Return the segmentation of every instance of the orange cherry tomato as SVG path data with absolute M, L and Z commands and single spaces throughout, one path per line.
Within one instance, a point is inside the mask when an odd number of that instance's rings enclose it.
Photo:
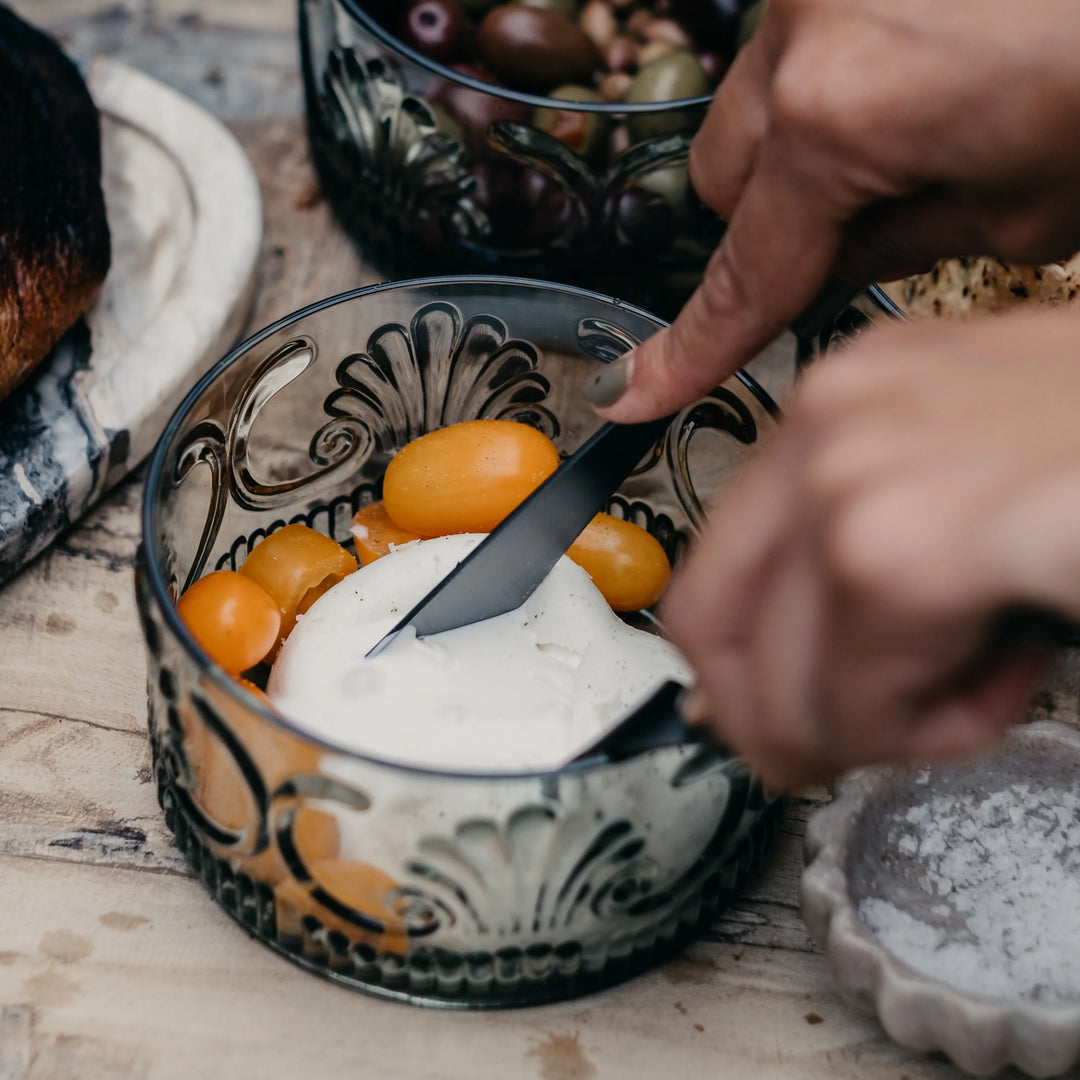
M 406 531 L 398 527 L 386 511 L 384 502 L 380 500 L 368 504 L 357 511 L 353 518 L 351 527 L 358 559 L 361 566 L 365 566 L 389 552 L 391 546 L 398 546 L 417 539 L 418 535 Z
M 222 570 L 211 573 L 196 581 L 180 598 L 177 604 L 178 614 L 203 650 L 218 664 L 233 675 L 237 675 L 259 663 L 275 645 L 281 628 L 281 614 L 275 601 L 260 584 L 235 571 Z
M 302 803 L 295 813 L 293 819 L 291 833 L 292 842 L 305 865 L 310 866 L 318 862 L 336 858 L 340 851 L 340 830 L 336 819 L 333 815 Z
M 313 916 L 329 929 L 339 931 L 352 941 L 366 943 L 382 951 L 406 953 L 409 942 L 399 909 L 403 903 L 397 895 L 398 882 L 374 865 L 342 857 L 340 831 L 336 820 L 331 814 L 302 803 L 293 820 L 290 840 L 311 876 L 311 882 L 303 884 L 290 876 L 275 882 L 275 907 L 283 932 L 302 934 L 304 917 Z M 323 905 L 319 897 L 309 891 L 313 885 L 347 907 L 382 924 L 382 931 L 365 928 Z
M 269 698 L 263 689 L 250 680 L 241 676 L 237 680 L 240 685 L 248 692 L 258 699 L 260 703 L 269 708 L 274 708 Z
M 399 528 L 425 538 L 455 533 L 490 531 L 559 466 L 557 447 L 543 433 L 523 423 L 501 420 L 476 420 L 455 424 L 419 437 L 400 450 L 387 467 L 383 482 L 383 495 L 386 511 Z
M 631 522 L 601 512 L 593 519 L 567 552 L 568 556 L 590 574 L 594 583 L 615 611 L 633 611 L 649 607 L 659 599 L 667 585 L 671 574 L 670 564 L 660 543 L 644 529 Z
M 280 612 L 281 622 L 278 642 L 271 654 L 271 659 L 294 626 L 298 615 L 305 613 L 317 599 L 346 576 L 357 569 L 357 561 L 351 554 L 327 536 L 302 524 L 289 524 L 269 535 L 254 548 L 240 568 L 240 574 L 258 583 L 274 599 Z
M 212 822 L 239 835 L 231 844 L 208 839 L 215 853 L 228 861 L 232 868 L 273 886 L 288 878 L 291 873 L 272 835 L 269 847 L 257 848 L 261 810 L 245 772 L 230 747 L 209 727 L 200 711 L 182 703 L 179 710 L 184 737 L 183 748 L 194 782 L 189 784 L 189 796 Z M 200 686 L 213 712 L 224 721 L 240 743 L 269 791 L 278 791 L 284 782 L 300 775 L 317 773 L 323 752 L 304 738 L 260 717 L 244 703 L 207 679 Z M 276 828 L 288 803 L 292 811 L 291 838 L 306 860 L 333 858 L 339 853 L 337 822 L 331 815 L 310 808 L 297 796 L 280 795 L 274 804 L 279 811 Z M 273 708 L 263 691 L 244 678 L 237 681 L 266 706 Z

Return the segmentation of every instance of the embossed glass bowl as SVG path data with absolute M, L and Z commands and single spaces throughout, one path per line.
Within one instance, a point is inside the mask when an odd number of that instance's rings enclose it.
M 393 277 L 422 273 L 512 273 L 577 284 L 623 298 L 671 318 L 696 286 L 723 229 L 718 219 L 698 201 L 687 180 L 686 163 L 690 142 L 706 112 L 710 95 L 656 103 L 620 104 L 557 101 L 496 86 L 426 58 L 395 39 L 371 16 L 371 0 L 299 0 L 300 38 L 310 142 L 323 189 L 343 224 L 380 268 Z M 543 129 L 540 111 L 555 107 L 580 120 L 581 128 L 602 131 L 579 153 Z
M 853 340 L 866 328 L 882 321 L 905 320 L 908 316 L 881 285 L 873 284 L 860 291 L 840 313 L 829 327 L 820 334 L 816 340 L 798 339 L 796 344 L 798 365 L 804 366 L 816 356 Z
M 347 544 L 354 510 L 377 496 L 384 467 L 397 448 L 429 429 L 471 417 L 510 418 L 541 427 L 565 453 L 577 447 L 599 423 L 579 394 L 586 373 L 662 325 L 640 310 L 572 288 L 518 280 L 449 278 L 376 286 L 315 304 L 274 324 L 234 350 L 203 378 L 170 421 L 149 465 L 136 589 L 149 657 L 149 727 L 156 781 L 166 819 L 193 868 L 223 907 L 262 941 L 306 967 L 353 987 L 408 1001 L 478 1007 L 519 1005 L 570 997 L 626 977 L 656 961 L 712 920 L 759 858 L 774 827 L 775 805 L 750 779 L 730 779 L 713 753 L 672 748 L 613 765 L 545 774 L 457 774 L 391 764 L 339 749 L 293 727 L 208 660 L 177 618 L 174 600 L 193 580 L 214 569 L 237 567 L 261 539 L 287 522 L 302 521 Z M 702 517 L 702 505 L 743 461 L 772 420 L 773 404 L 752 379 L 741 373 L 678 415 L 659 451 L 640 465 L 608 507 L 648 528 L 675 559 Z

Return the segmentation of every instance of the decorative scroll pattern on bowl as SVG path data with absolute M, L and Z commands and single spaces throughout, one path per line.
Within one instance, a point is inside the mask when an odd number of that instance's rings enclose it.
M 356 171 L 358 181 L 369 187 L 370 196 L 378 201 L 382 213 L 392 215 L 400 232 L 421 233 L 426 229 L 443 230 L 457 238 L 481 238 L 489 232 L 488 218 L 472 196 L 475 184 L 466 167 L 467 156 L 458 127 L 441 109 L 404 89 L 399 68 L 391 58 L 378 55 L 364 58 L 353 46 L 343 46 L 327 54 L 321 101 L 323 119 L 337 148 Z
M 697 197 L 687 179 L 689 145 L 706 112 L 706 102 L 662 104 L 636 121 L 611 109 L 587 119 L 607 134 L 576 150 L 544 130 L 543 109 L 454 79 L 445 69 L 425 66 L 379 39 L 338 0 L 300 0 L 301 48 L 310 140 L 322 187 L 340 219 L 369 257 L 392 278 L 423 272 L 513 272 L 600 289 L 672 317 L 697 285 L 724 225 Z M 574 112 L 574 102 L 560 101 L 550 107 Z

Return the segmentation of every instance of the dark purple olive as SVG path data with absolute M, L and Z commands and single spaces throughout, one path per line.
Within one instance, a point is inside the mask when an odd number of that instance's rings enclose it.
M 720 21 L 739 18 L 744 10 L 752 4 L 753 0 L 654 0 L 654 14 L 675 18 L 691 29 Z
M 536 171 L 531 174 L 536 178 L 530 185 L 533 202 L 525 232 L 524 241 L 527 249 L 572 248 L 577 240 L 579 231 L 585 224 L 581 218 L 582 208 L 572 200 L 565 190 Z
M 511 253 L 548 247 L 568 237 L 575 227 L 576 217 L 573 205 L 561 188 L 538 171 L 507 160 L 489 160 L 475 165 L 471 171 L 475 180 L 474 197 L 487 214 L 491 232 L 486 242 L 492 247 Z
M 483 61 L 510 86 L 524 91 L 540 93 L 562 84 L 590 82 L 594 70 L 601 66 L 601 57 L 595 44 L 575 22 L 556 11 L 510 3 L 494 7 L 485 17 L 477 32 L 477 45 Z
M 471 170 L 475 183 L 473 197 L 486 213 L 491 231 L 485 241 L 493 247 L 512 251 L 526 246 L 525 237 L 533 205 L 524 177 L 525 169 L 516 163 L 488 160 L 477 164 Z
M 398 34 L 402 42 L 429 58 L 444 63 L 464 57 L 470 34 L 470 25 L 457 0 L 418 0 L 405 11 Z
M 615 210 L 615 226 L 618 238 L 623 244 L 654 254 L 664 251 L 672 242 L 676 234 L 676 218 L 666 199 L 659 194 L 639 187 L 633 187 L 622 193 L 618 199 Z
M 497 120 L 509 120 L 527 124 L 531 117 L 530 106 L 448 81 L 437 84 L 432 93 L 432 99 L 460 124 L 465 133 L 467 144 L 474 155 L 481 155 L 488 150 L 487 137 L 488 126 Z M 492 81 L 490 76 L 474 65 L 464 63 L 452 65 L 454 69 L 484 81 Z

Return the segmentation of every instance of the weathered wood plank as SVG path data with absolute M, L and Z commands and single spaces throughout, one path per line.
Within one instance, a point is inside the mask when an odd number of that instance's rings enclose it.
M 381 276 L 362 260 L 351 240 L 335 225 L 329 205 L 322 199 L 307 148 L 306 137 L 301 119 L 294 117 L 266 123 L 243 122 L 233 125 L 260 177 L 264 206 L 265 227 L 263 249 L 257 277 L 258 291 L 248 326 L 249 333 L 307 304 L 338 293 L 382 280 Z
M 296 4 L 285 0 L 149 0 L 145 3 L 119 3 L 114 0 L 15 0 L 13 7 L 25 19 L 52 34 L 85 70 L 95 55 L 113 56 L 166 82 L 226 121 L 300 115 L 302 94 L 296 29 Z
M 821 956 L 704 943 L 654 973 L 580 1002 L 500 1014 L 443 1013 L 379 1002 L 315 979 L 262 948 L 216 909 L 194 881 L 95 867 L 0 858 L 5 904 L 16 917 L 0 920 L 0 1001 L 34 1004 L 31 1023 L 21 1019 L 18 1030 L 36 1062 L 50 1062 L 57 1072 L 28 1072 L 28 1077 L 58 1075 L 62 1054 L 85 1070 L 77 1076 L 126 1076 L 164 1080 L 252 1075 L 268 1077 L 380 1075 L 408 1080 L 507 1080 L 515 1077 L 554 1080 L 674 1074 L 692 1080 L 716 1077 L 818 1080 L 851 1074 L 864 1080 L 949 1077 L 949 1070 L 893 1049 L 871 1021 L 843 1007 L 828 990 Z
M 206 27 L 233 27 L 291 32 L 295 29 L 297 4 L 294 0 L 138 0 L 15 0 L 10 4 L 26 18 L 33 18 L 41 24 L 49 24 L 68 19 L 85 19 L 106 18 L 117 21 L 153 20 L 164 26 L 175 23 Z

